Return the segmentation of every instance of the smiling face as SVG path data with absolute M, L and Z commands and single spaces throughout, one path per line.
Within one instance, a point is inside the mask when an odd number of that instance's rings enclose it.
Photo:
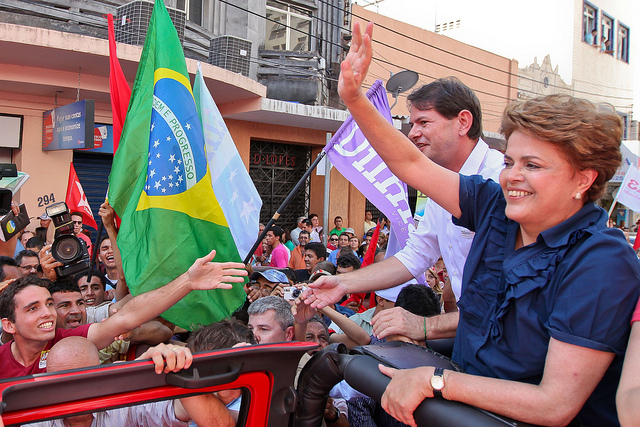
M 102 263 L 108 268 L 115 268 L 116 264 L 115 257 L 112 249 L 112 245 L 110 239 L 105 239 L 100 243 L 99 254 L 99 258 Z
M 12 322 L 6 318 L 2 320 L 4 330 L 13 334 L 16 340 L 45 342 L 53 339 L 55 335 L 56 319 L 57 315 L 54 305 L 54 301 L 49 292 L 46 288 L 32 285 L 26 287 L 15 295 L 15 322 Z
M 315 252 L 311 250 L 307 250 L 306 252 L 305 250 L 304 258 L 305 266 L 308 272 L 311 272 L 319 260 Z
M 102 285 L 100 278 L 93 275 L 89 284 L 87 281 L 87 275 L 79 279 L 77 283 L 79 287 L 86 306 L 97 306 L 103 303 L 105 299 L 105 291 Z
M 441 166 L 453 170 L 460 170 L 457 165 L 460 161 L 457 149 L 457 143 L 459 127 L 458 124 L 458 118 L 448 119 L 441 115 L 434 109 L 420 110 L 415 107 L 410 107 L 410 117 L 411 129 L 407 136 L 421 152 L 430 159 Z
M 548 142 L 518 131 L 509 137 L 505 158 L 505 167 L 500 176 L 500 181 L 507 204 L 505 211 L 507 217 L 519 223 L 523 232 L 530 238 L 535 239 L 539 233 L 560 223 L 574 215 L 583 205 L 582 199 L 575 199 L 576 193 L 584 194 L 596 177 L 596 172 L 590 170 L 584 171 L 576 171 L 559 148 Z
M 57 314 L 57 328 L 68 329 L 74 329 L 86 323 L 86 308 L 84 300 L 81 293 L 77 292 L 55 292 L 53 296 L 55 307 Z

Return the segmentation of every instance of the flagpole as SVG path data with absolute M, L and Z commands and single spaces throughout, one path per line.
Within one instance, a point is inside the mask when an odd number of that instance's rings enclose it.
M 95 269 L 96 265 L 97 257 L 99 250 L 99 242 L 103 232 L 104 224 L 102 220 L 101 220 L 98 228 L 91 258 L 90 264 L 90 268 L 89 273 L 87 279 L 87 283 L 90 282 L 92 275 L 91 270 Z
M 281 214 L 306 180 L 322 159 L 327 153 L 323 150 L 317 157 L 306 172 L 300 179 L 273 215 L 256 241 L 244 259 L 244 264 L 248 264 L 255 251 L 266 235 L 273 223 L 278 220 Z

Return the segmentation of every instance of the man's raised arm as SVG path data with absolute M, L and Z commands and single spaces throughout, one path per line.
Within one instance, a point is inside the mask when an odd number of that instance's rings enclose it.
M 165 286 L 140 295 L 136 296 L 119 311 L 101 323 L 92 324 L 89 329 L 87 338 L 93 342 L 98 348 L 104 348 L 113 342 L 114 338 L 160 315 L 193 290 L 232 289 L 231 283 L 241 283 L 247 274 L 242 263 L 232 262 L 219 263 L 211 262 L 215 255 L 215 250 L 205 257 L 197 259 L 187 271 Z

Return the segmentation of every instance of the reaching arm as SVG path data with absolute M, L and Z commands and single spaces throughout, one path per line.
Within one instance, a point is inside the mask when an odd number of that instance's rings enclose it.
M 565 343 L 551 338 L 549 346 L 542 381 L 538 385 L 485 377 L 449 371 L 444 373 L 445 386 L 442 392 L 445 399 L 462 402 L 509 417 L 537 425 L 567 425 L 578 413 L 601 379 L 614 357 L 614 353 L 607 353 Z M 430 385 L 430 379 L 434 371 L 433 367 L 399 370 L 380 366 L 381 371 L 392 378 L 382 398 L 381 403 L 384 409 L 397 419 L 412 426 L 416 426 L 413 416 L 413 411 L 424 398 L 433 397 L 433 391 Z
M 352 320 L 329 307 L 320 310 L 341 329 L 343 333 L 335 333 L 330 336 L 329 339 L 331 343 L 340 342 L 345 344 L 349 348 L 361 345 L 368 345 L 371 341 L 369 334 Z
M 309 285 L 311 289 L 304 292 L 305 303 L 321 309 L 331 304 L 336 303 L 347 293 L 357 293 L 385 289 L 405 282 L 414 277 L 399 260 L 394 257 L 391 257 L 381 262 L 372 264 L 365 268 L 344 274 L 333 276 L 322 277 Z
M 99 348 L 103 348 L 109 345 L 114 338 L 158 316 L 169 308 L 193 290 L 232 289 L 231 283 L 240 283 L 247 274 L 242 263 L 229 262 L 223 263 L 211 263 L 215 255 L 215 251 L 213 251 L 205 257 L 196 260 L 189 270 L 165 286 L 135 297 L 112 316 L 101 323 L 92 324 L 89 329 L 87 338 Z
M 112 243 L 112 249 L 114 256 L 118 273 L 118 281 L 116 285 L 116 301 L 119 301 L 130 293 L 125 278 L 121 255 L 117 242 L 117 236 L 118 232 L 116 228 L 115 217 L 115 212 L 108 202 L 105 201 L 100 207 L 99 214 L 102 219 L 104 226 L 107 231 L 109 238 Z
M 372 58 L 372 22 L 367 27 L 363 36 L 361 33 L 359 23 L 356 22 L 352 33 L 353 37 L 348 55 L 342 63 L 338 86 L 338 91 L 349 111 L 370 143 L 397 177 L 401 180 L 424 193 L 449 212 L 456 217 L 460 217 L 459 198 L 459 178 L 458 174 L 435 164 L 424 155 L 400 132 L 380 114 L 364 93 L 361 87 Z
M 640 426 L 640 322 L 636 321 L 632 327 L 629 342 L 625 356 L 624 364 L 616 397 L 617 410 L 620 423 L 623 427 L 628 426 Z
M 169 341 L 173 335 L 173 331 L 169 328 L 160 322 L 152 320 L 141 325 L 133 330 L 129 340 L 134 344 L 142 344 L 155 345 Z

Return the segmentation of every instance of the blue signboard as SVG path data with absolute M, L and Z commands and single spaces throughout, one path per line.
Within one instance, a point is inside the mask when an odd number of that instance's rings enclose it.
M 44 151 L 68 149 L 89 148 L 93 148 L 94 140 L 94 100 L 84 100 L 43 112 L 43 137 L 42 148 Z
M 113 154 L 113 126 L 109 124 L 100 124 L 96 123 L 94 126 L 94 144 L 93 148 L 82 149 L 80 150 L 84 152 Z

